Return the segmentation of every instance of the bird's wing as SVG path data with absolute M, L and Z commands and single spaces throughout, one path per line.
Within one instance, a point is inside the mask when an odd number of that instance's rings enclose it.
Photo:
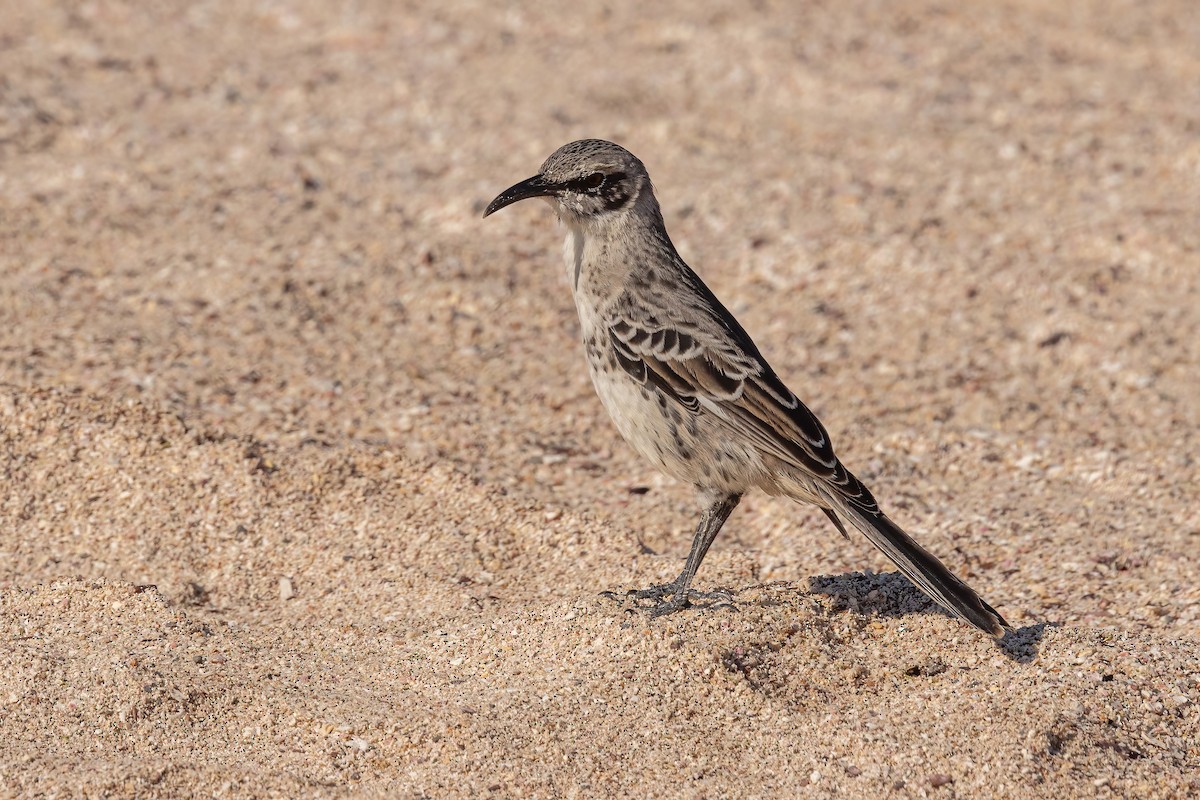
M 609 338 L 619 364 L 637 381 L 654 387 L 694 414 L 706 413 L 765 452 L 825 482 L 846 500 L 860 506 L 864 512 L 874 513 L 879 510 L 869 491 L 843 467 L 834 453 L 828 432 L 813 413 L 782 383 L 732 316 L 711 295 L 688 309 L 687 319 L 666 319 L 628 298 L 618 304 L 609 324 Z

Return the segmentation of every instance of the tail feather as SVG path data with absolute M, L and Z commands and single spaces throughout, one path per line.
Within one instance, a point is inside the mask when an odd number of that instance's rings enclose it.
M 926 550 L 881 512 L 872 513 L 859 510 L 848 504 L 839 504 L 842 513 L 915 584 L 929 596 L 955 615 L 984 632 L 1000 638 L 1010 626 L 999 613 L 977 595 L 970 587 L 954 574 L 935 556 Z

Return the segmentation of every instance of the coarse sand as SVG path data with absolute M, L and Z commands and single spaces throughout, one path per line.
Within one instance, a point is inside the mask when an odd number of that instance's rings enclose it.
M 1200 796 L 1200 13 L 1193 0 L 1091 2 L 603 3 L 47 2 L 0 2 L 0 797 L 1178 798 Z M 755 495 L 738 508 L 697 577 L 698 589 L 725 588 L 731 599 L 652 621 L 624 593 L 676 575 L 700 510 L 689 489 L 659 475 L 621 442 L 589 387 L 552 213 L 531 203 L 481 221 L 483 206 L 567 140 L 613 138 L 646 161 L 679 250 L 742 321 L 784 379 L 827 423 L 842 456 L 894 517 L 982 593 L 1017 629 L 998 644 L 940 612 L 859 537 L 843 540 L 818 511 Z

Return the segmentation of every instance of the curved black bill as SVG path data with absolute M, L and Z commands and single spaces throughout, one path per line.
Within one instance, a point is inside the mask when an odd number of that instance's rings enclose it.
M 543 179 L 540 175 L 536 175 L 512 186 L 501 193 L 489 204 L 483 214 L 484 218 L 501 209 L 514 203 L 528 198 L 553 195 L 556 191 L 556 187 Z

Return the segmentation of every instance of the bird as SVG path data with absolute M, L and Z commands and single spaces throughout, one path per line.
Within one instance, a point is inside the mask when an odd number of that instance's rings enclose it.
M 584 139 L 563 145 L 546 159 L 537 174 L 504 190 L 484 209 L 483 218 L 524 199 L 543 198 L 553 206 L 566 233 L 563 256 L 579 319 L 584 350 L 594 388 L 623 439 L 666 474 L 695 487 L 703 508 L 683 570 L 674 581 L 631 592 L 636 599 L 653 601 L 649 612 L 653 618 L 689 607 L 694 576 L 723 525 L 747 492 L 755 489 L 819 507 L 841 535 L 849 539 L 846 522 L 866 536 L 913 583 L 953 615 L 993 637 L 1001 638 L 1010 626 L 998 612 L 885 514 L 868 488 L 840 462 L 825 426 L 778 376 L 743 327 L 680 256 L 670 238 L 645 164 L 624 147 L 603 139 Z

